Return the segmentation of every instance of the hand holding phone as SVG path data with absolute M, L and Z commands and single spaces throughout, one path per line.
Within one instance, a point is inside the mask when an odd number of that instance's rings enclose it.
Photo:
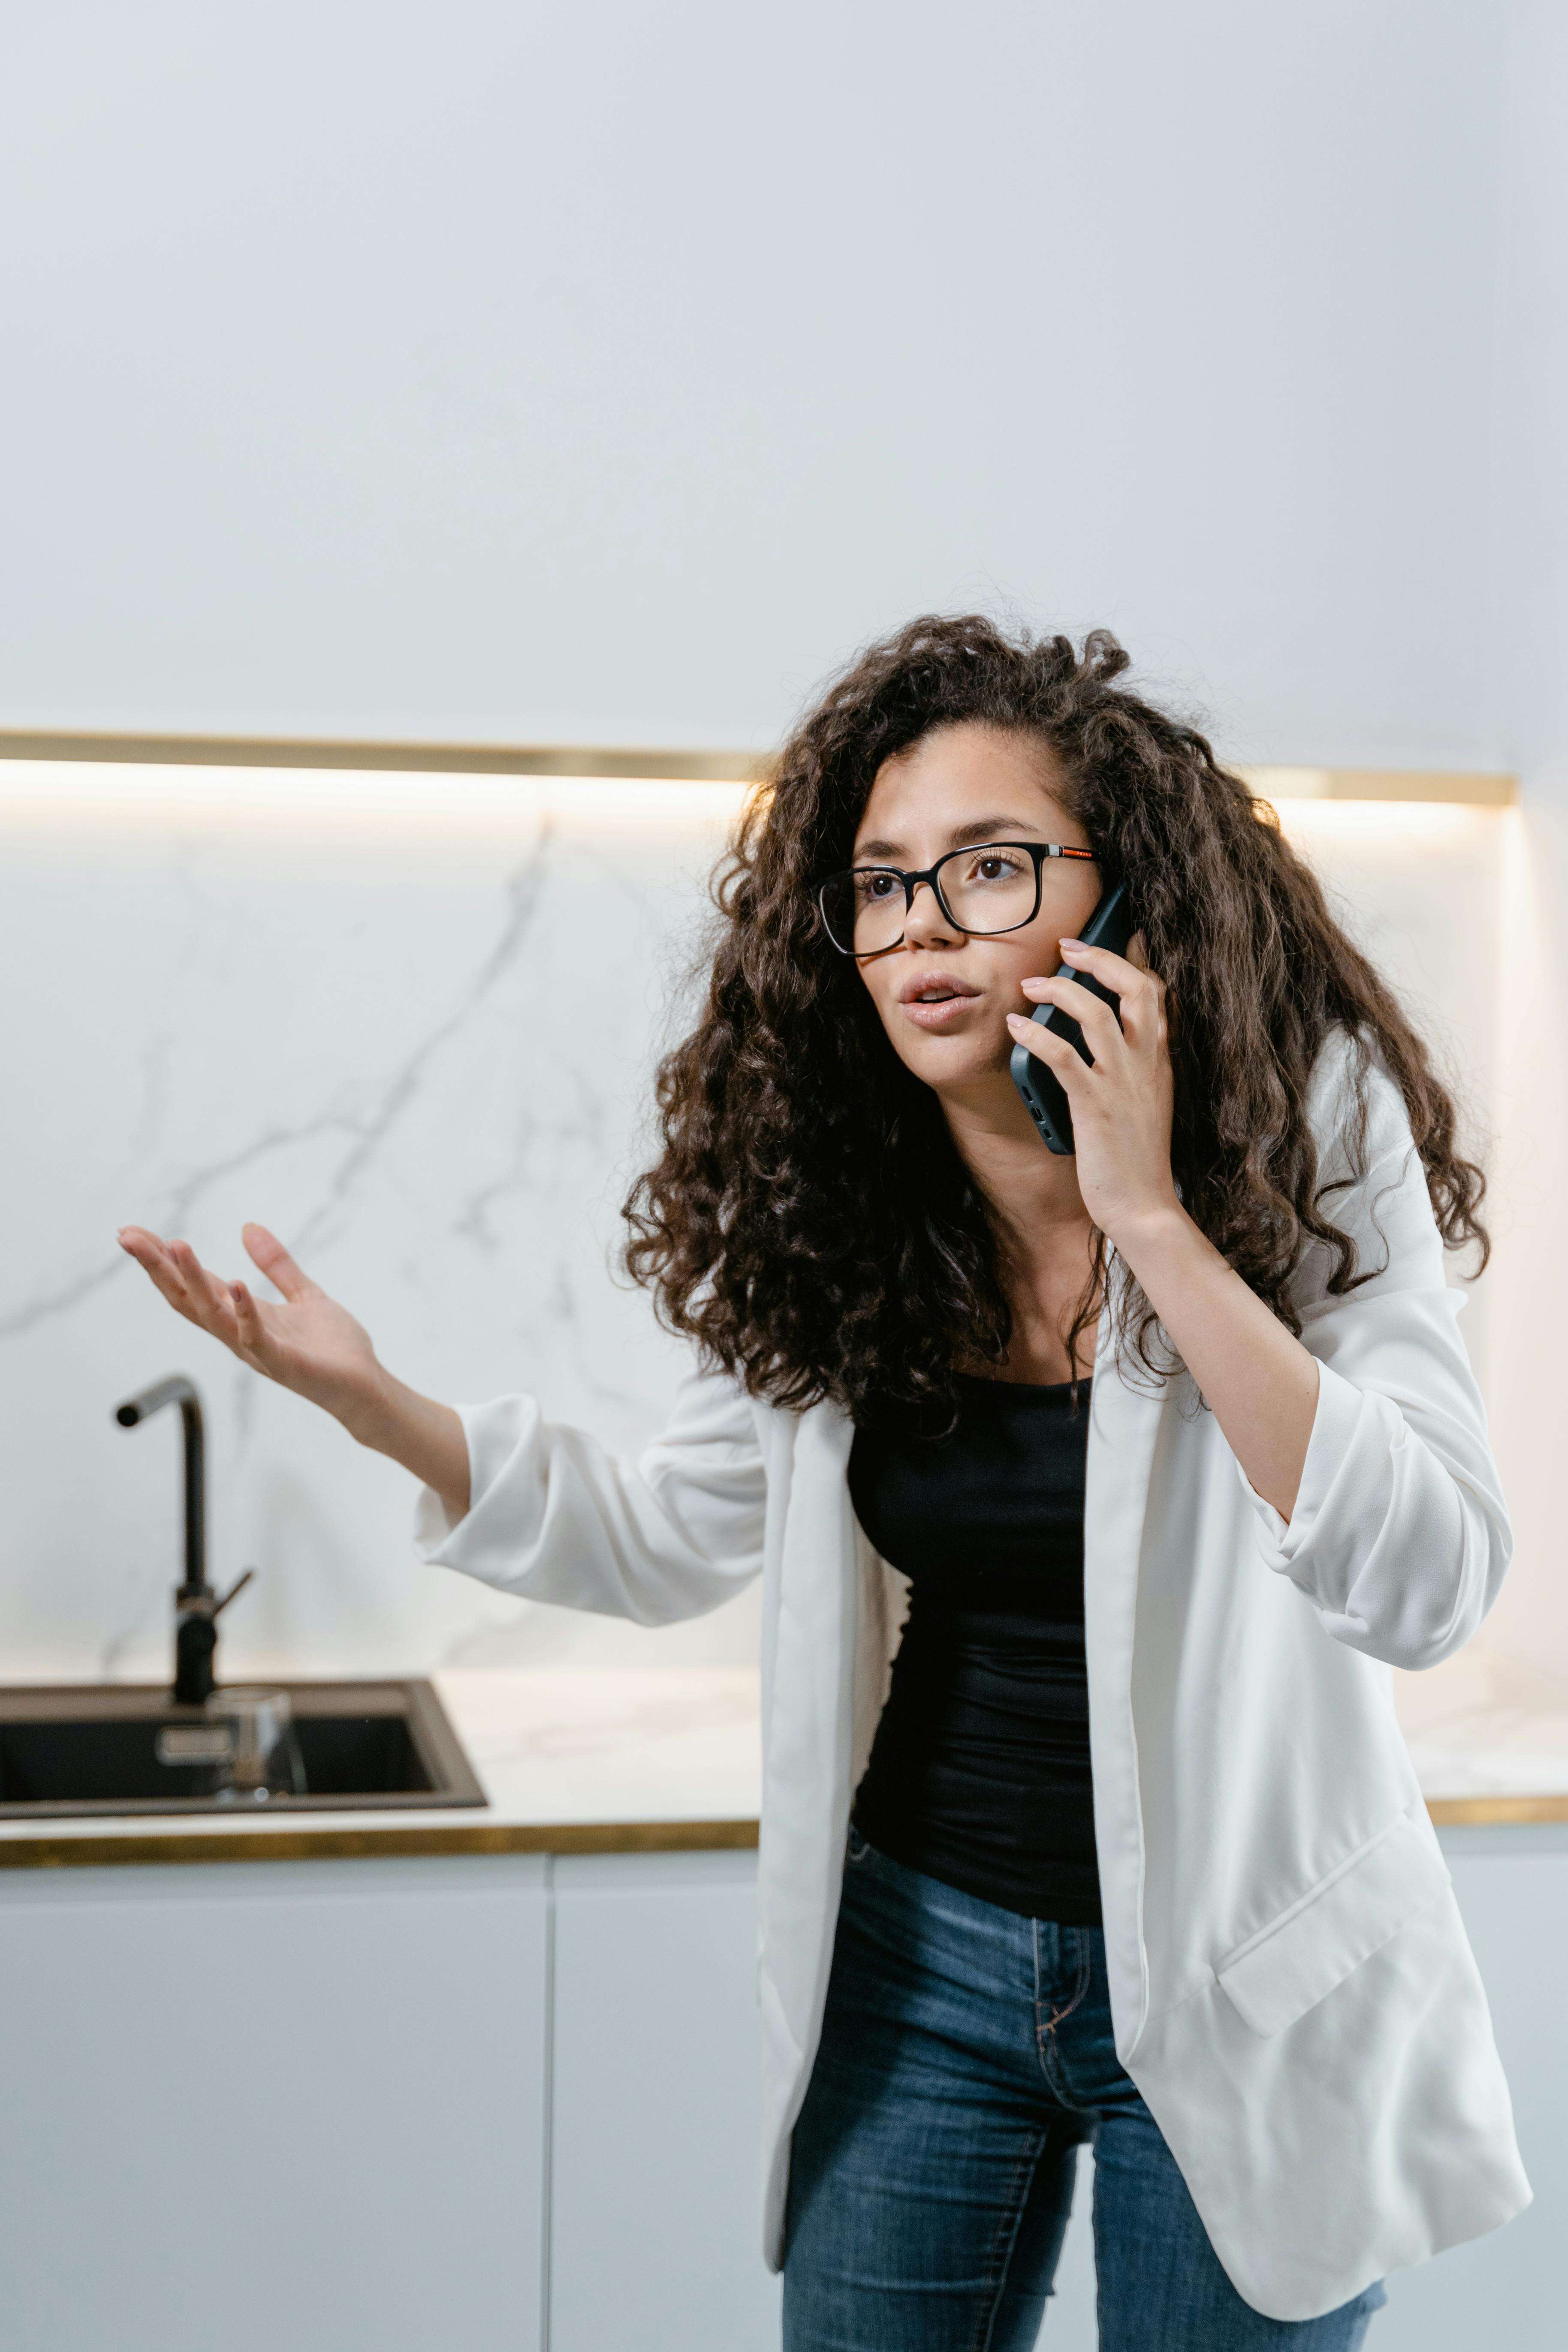
M 1074 1150 L 1071 1116 L 1066 1092 L 1052 1071 L 1021 1044 L 1014 1045 L 1009 1065 L 1011 1077 L 1047 1147 L 1058 1156 L 1069 1156 Z M 1099 903 L 1081 934 L 1082 941 L 1125 957 L 1133 930 L 1124 887 L 1118 883 Z M 1079 1024 L 1058 1007 L 1042 1005 L 1036 1008 L 1031 1017 L 1072 1045 L 1085 1062 L 1093 1062 Z M 1120 1015 L 1118 997 L 1085 971 L 1062 964 L 1055 976 L 1070 978 L 1105 1001 Z

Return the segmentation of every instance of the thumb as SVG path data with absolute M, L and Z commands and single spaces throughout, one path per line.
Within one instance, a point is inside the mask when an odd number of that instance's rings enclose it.
M 320 1287 L 304 1274 L 280 1241 L 265 1227 L 249 1223 L 242 1228 L 242 1238 L 246 1250 L 258 1268 L 271 1281 L 286 1300 L 292 1302 L 317 1292 Z

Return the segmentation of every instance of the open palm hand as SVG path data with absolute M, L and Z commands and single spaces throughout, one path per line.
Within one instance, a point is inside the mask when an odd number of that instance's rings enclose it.
M 257 1299 L 243 1280 L 225 1281 L 204 1266 L 185 1241 L 167 1241 L 142 1226 L 126 1226 L 119 1235 L 121 1245 L 142 1267 L 164 1299 L 185 1318 L 217 1339 L 250 1368 L 320 1405 L 348 1425 L 374 1404 L 384 1376 L 368 1334 L 353 1317 L 303 1273 L 280 1242 L 267 1228 L 252 1223 L 243 1227 L 243 1244 L 255 1265 L 282 1295 L 277 1303 Z

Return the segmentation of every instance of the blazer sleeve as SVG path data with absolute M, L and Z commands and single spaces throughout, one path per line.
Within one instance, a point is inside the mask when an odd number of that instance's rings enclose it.
M 765 1493 L 764 1468 L 752 1407 L 730 1378 L 699 1371 L 683 1382 L 665 1433 L 636 1461 L 610 1454 L 582 1430 L 545 1421 L 535 1400 L 520 1394 L 461 1411 L 470 1462 L 470 1508 L 454 1524 L 432 1489 L 422 1490 L 416 1512 L 416 1551 L 426 1562 L 447 1566 L 521 1597 L 658 1625 L 700 1614 L 733 1597 L 762 1568 Z
M 1398 1087 L 1375 1063 L 1370 1071 L 1363 1173 L 1327 1197 L 1333 1221 L 1352 1235 L 1367 1282 L 1341 1298 L 1327 1295 L 1321 1255 L 1303 1266 L 1303 1341 L 1320 1362 L 1319 1401 L 1296 1506 L 1289 1524 L 1247 1485 L 1267 1563 L 1306 1594 L 1336 1640 L 1404 1669 L 1427 1668 L 1455 1653 L 1477 1629 L 1495 1599 L 1511 1555 L 1512 1538 L 1487 1433 L 1485 1411 L 1457 1324 L 1464 1296 L 1447 1285 L 1443 1247 Z M 1322 1164 L 1348 1164 L 1342 1136 L 1349 1113 L 1348 1055 L 1342 1048 L 1321 1079 L 1331 1143 Z

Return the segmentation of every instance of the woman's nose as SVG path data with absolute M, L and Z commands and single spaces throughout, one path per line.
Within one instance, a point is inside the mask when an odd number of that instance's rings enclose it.
M 922 882 L 916 885 L 905 925 L 905 943 L 930 946 L 952 942 L 961 935 L 945 914 L 931 883 Z

